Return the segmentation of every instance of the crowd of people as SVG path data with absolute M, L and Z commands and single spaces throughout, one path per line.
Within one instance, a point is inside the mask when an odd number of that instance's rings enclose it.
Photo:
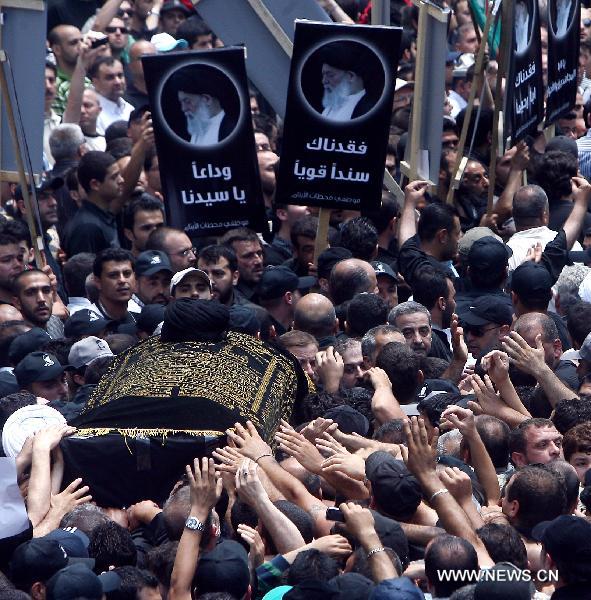
M 591 599 L 591 259 L 591 24 L 591 10 L 582 6 L 579 90 L 571 110 L 557 121 L 553 139 L 541 133 L 507 149 L 490 175 L 492 111 L 486 100 L 472 115 L 462 183 L 447 203 L 466 106 L 475 77 L 474 60 L 479 44 L 468 0 L 451 1 L 440 175 L 436 189 L 424 181 L 403 181 L 400 171 L 408 136 L 417 42 L 418 8 L 409 2 L 391 1 L 391 21 L 404 28 L 385 168 L 405 187 L 403 203 L 384 190 L 379 211 L 332 210 L 327 247 L 316 258 L 317 208 L 284 204 L 274 196 L 283 124 L 254 86 L 250 94 L 257 157 L 269 232 L 235 228 L 216 238 L 195 238 L 166 225 L 167 199 L 163 194 L 141 56 L 224 46 L 189 0 L 49 0 L 45 74 L 44 177 L 36 187 L 44 263 L 37 265 L 21 188 L 2 181 L 0 227 L 0 420 L 3 457 L 0 461 L 0 600 L 67 600 L 416 599 Z M 125 506 L 117 491 L 134 487 L 104 472 L 101 486 L 113 500 L 106 506 L 95 502 L 87 480 L 66 478 L 79 420 L 100 409 L 105 389 L 115 398 L 118 384 L 139 370 L 145 385 L 157 385 L 160 372 L 140 346 L 157 342 L 229 346 L 256 337 L 255 356 L 287 356 L 300 381 L 276 425 L 256 426 L 246 415 L 182 472 L 167 474 L 176 484 Z M 317 0 L 335 22 L 370 23 L 371 3 L 365 0 Z M 248 359 L 241 356 L 210 382 L 209 397 L 240 381 Z M 333 92 L 348 71 L 326 64 L 326 91 Z M 211 368 L 187 363 L 199 385 L 208 386 Z M 482 84 L 494 90 L 498 65 L 488 58 Z M 196 400 L 190 419 L 212 422 Z M 280 363 L 273 359 L 263 371 L 267 385 Z M 488 211 L 489 176 L 494 175 L 493 209 Z M 354 102 L 330 110 L 351 114 Z M 147 471 L 138 443 L 137 469 Z M 133 404 L 120 418 L 134 422 Z M 542 46 L 548 37 L 543 9 Z

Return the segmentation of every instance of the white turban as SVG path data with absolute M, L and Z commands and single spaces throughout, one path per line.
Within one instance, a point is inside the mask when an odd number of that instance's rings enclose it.
M 61 426 L 67 424 L 65 419 L 61 413 L 55 409 L 46 405 L 36 404 L 22 407 L 14 412 L 7 420 L 2 431 L 2 444 L 6 457 L 16 457 L 20 452 L 27 438 L 33 435 L 38 431 L 53 426 Z

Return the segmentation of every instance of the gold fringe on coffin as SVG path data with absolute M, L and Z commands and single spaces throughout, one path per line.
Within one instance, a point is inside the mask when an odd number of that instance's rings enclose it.
M 172 434 L 181 434 L 196 437 L 222 437 L 226 432 L 216 431 L 208 431 L 161 429 L 144 429 L 136 428 L 128 429 L 106 428 L 84 428 L 77 430 L 76 434 L 72 437 L 84 438 L 85 439 L 116 433 L 124 437 L 126 446 L 130 454 L 134 454 L 127 444 L 127 438 L 150 437 L 156 438 L 160 437 L 164 445 L 166 438 Z
M 140 437 L 162 437 L 163 441 L 170 435 L 178 434 L 182 434 L 195 437 L 220 437 L 225 435 L 224 431 L 204 430 L 197 431 L 193 430 L 157 429 L 147 429 L 135 428 L 129 429 L 107 428 L 84 428 L 78 429 L 74 437 L 87 438 L 107 435 L 113 433 L 117 433 L 125 437 L 135 438 Z

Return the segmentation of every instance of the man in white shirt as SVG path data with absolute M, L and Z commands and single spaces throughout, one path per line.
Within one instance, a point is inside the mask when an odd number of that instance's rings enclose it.
M 104 135 L 100 135 L 97 130 L 97 121 L 102 111 L 97 92 L 91 89 L 85 89 L 83 93 L 80 116 L 80 126 L 84 134 L 89 151 L 90 150 L 106 151 L 106 143 Z
M 61 122 L 61 117 L 53 110 L 52 105 L 56 96 L 56 84 L 57 70 L 56 66 L 46 61 L 45 70 L 45 93 L 44 116 L 44 142 L 43 147 L 44 155 L 51 169 L 56 161 L 52 157 L 49 145 L 49 137 L 51 133 Z
M 103 135 L 110 124 L 120 120 L 128 121 L 130 115 L 134 107 L 123 99 L 126 86 L 122 63 L 111 57 L 102 57 L 95 61 L 88 72 L 96 92 L 102 110 L 98 116 L 96 126 L 96 130 L 99 135 Z
M 543 250 L 548 242 L 552 241 L 558 233 L 548 228 L 549 216 L 549 207 L 547 195 L 542 188 L 536 185 L 528 185 L 520 188 L 515 195 L 513 203 L 513 217 L 515 222 L 516 232 L 506 243 L 512 249 L 513 255 L 509 258 L 508 269 L 512 271 L 525 261 L 528 250 L 540 242 Z M 576 240 L 571 250 L 581 251 L 582 247 Z
M 351 42 L 333 42 L 324 46 L 321 50 L 321 57 L 322 65 L 321 69 L 323 90 L 322 105 L 322 116 L 334 121 L 347 121 L 358 117 L 368 112 L 375 105 L 369 98 L 365 88 L 364 77 L 366 69 L 370 67 L 370 60 L 364 52 L 358 52 L 363 47 L 358 44 L 351 48 Z

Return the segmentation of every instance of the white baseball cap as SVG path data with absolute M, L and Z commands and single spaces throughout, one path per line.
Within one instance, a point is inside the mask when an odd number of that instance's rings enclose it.
M 192 267 L 183 270 L 178 272 L 174 274 L 171 280 L 170 289 L 170 293 L 173 294 L 175 288 L 185 277 L 191 273 L 195 272 L 206 282 L 211 292 L 212 286 L 211 281 L 208 275 L 203 270 Z

